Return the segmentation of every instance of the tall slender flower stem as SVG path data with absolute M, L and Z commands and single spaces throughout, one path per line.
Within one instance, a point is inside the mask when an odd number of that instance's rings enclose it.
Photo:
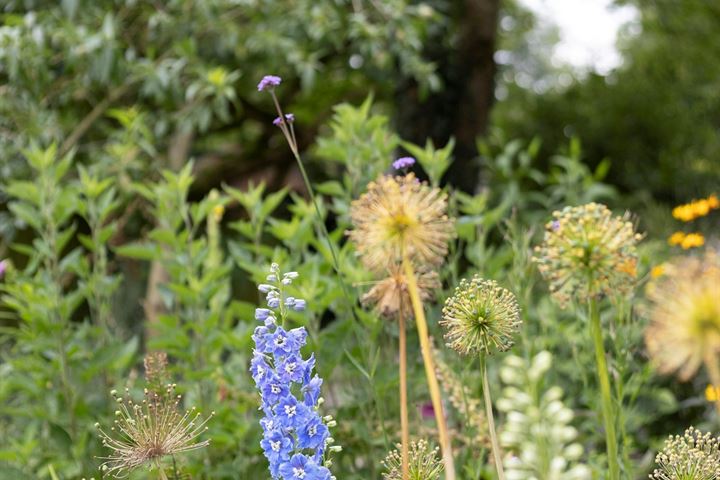
M 606 449 L 608 458 L 609 480 L 619 480 L 618 446 L 615 425 L 614 407 L 611 392 L 607 365 L 603 342 L 599 309 L 596 298 L 592 297 L 589 302 L 590 329 L 595 349 L 597 373 L 601 391 L 602 411 L 604 422 L 606 438 Z
M 164 470 L 159 460 L 156 463 L 157 468 L 159 473 L 159 478 L 162 480 L 168 480 L 168 478 L 164 471 Z
M 495 427 L 492 402 L 487 372 L 487 367 L 485 355 L 481 353 L 480 358 L 480 363 L 482 378 L 482 385 L 487 419 L 492 451 L 499 480 L 505 480 L 501 453 Z
M 398 314 L 399 340 L 399 366 L 400 388 L 401 438 L 402 480 L 409 480 L 409 420 L 408 409 L 407 386 L 407 364 L 406 341 L 406 323 L 401 297 L 400 302 L 401 302 Z
M 436 376 L 435 367 L 430 346 L 427 324 L 413 267 L 405 255 L 402 262 L 415 317 L 427 380 L 439 433 L 439 438 L 445 469 L 445 480 L 455 480 L 456 476 L 451 444 L 442 404 L 439 386 Z
M 718 361 L 712 353 L 708 353 L 705 357 L 704 361 L 711 383 L 712 388 L 715 395 L 715 400 L 717 411 L 720 416 L 720 369 L 718 366 Z
M 271 90 L 270 92 L 280 120 L 280 127 L 286 139 L 300 171 L 305 185 L 316 213 L 317 219 L 323 234 L 326 238 L 333 263 L 333 268 L 339 280 L 344 295 L 354 319 L 359 322 L 357 315 L 346 284 L 340 270 L 339 259 L 328 230 L 326 226 L 321 212 L 315 196 L 314 191 L 301 158 L 292 124 L 288 123 L 275 93 Z

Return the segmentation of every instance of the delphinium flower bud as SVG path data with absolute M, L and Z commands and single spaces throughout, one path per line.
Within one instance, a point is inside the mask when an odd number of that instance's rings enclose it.
M 665 443 L 665 447 L 656 457 L 656 462 L 659 468 L 655 469 L 649 479 L 658 480 L 717 480 L 720 476 L 720 438 L 714 438 L 708 433 L 703 433 L 690 427 L 683 436 L 670 436 Z
M 105 474 L 120 477 L 127 476 L 133 469 L 149 463 L 159 464 L 161 458 L 202 448 L 209 444 L 210 440 L 198 441 L 198 437 L 208 429 L 206 425 L 215 412 L 205 417 L 193 407 L 183 413 L 180 409 L 181 395 L 176 395 L 176 384 L 166 384 L 158 391 L 154 384 L 160 379 L 165 377 L 166 356 L 162 354 L 151 354 L 145 360 L 148 383 L 153 388 L 145 389 L 143 402 L 137 403 L 133 400 L 127 389 L 125 395 L 120 396 L 115 389 L 111 393 L 118 407 L 115 412 L 116 420 L 108 432 L 96 424 L 104 446 L 112 450 L 110 455 L 102 458 L 105 462 L 99 467 Z
M 513 344 L 513 336 L 518 330 L 521 324 L 519 307 L 515 296 L 492 280 L 485 280 L 475 275 L 470 281 L 463 279 L 452 296 L 446 300 L 440 323 L 447 329 L 445 336 L 449 346 L 462 355 L 479 354 L 491 354 L 495 351 L 507 351 Z
M 562 307 L 574 299 L 585 301 L 589 298 L 596 298 L 603 294 L 608 295 L 626 295 L 632 291 L 637 275 L 637 242 L 643 237 L 635 232 L 627 214 L 623 217 L 614 216 L 606 206 L 594 202 L 585 205 L 574 207 L 567 207 L 553 213 L 554 219 L 546 225 L 544 241 L 541 245 L 535 248 L 534 260 L 543 276 L 549 283 L 551 294 Z
M 443 465 L 438 456 L 438 448 L 431 449 L 425 439 L 419 441 L 410 443 L 410 449 L 409 476 L 407 480 L 437 480 L 440 476 L 443 470 Z M 387 471 L 383 473 L 383 480 L 403 480 L 400 450 L 401 446 L 397 444 L 397 450 L 390 451 L 383 463 Z
M 306 308 L 306 301 L 286 295 L 284 289 L 298 277 L 297 272 L 281 273 L 278 264 L 273 264 L 266 281 L 273 283 L 260 285 L 259 290 L 267 295 L 268 308 L 257 308 L 255 318 L 265 324 L 256 327 L 253 337 L 255 344 L 250 370 L 261 396 L 261 406 L 264 416 L 260 421 L 264 433 L 261 445 L 268 461 L 270 473 L 273 479 L 294 480 L 330 480 L 332 476 L 328 468 L 330 461 L 328 454 L 332 441 L 328 429 L 336 424 L 331 418 L 322 418 L 319 414 L 321 379 L 317 374 L 313 374 L 315 359 L 314 354 L 305 360 L 300 352 L 306 341 L 307 333 L 303 327 L 287 330 L 282 327 L 289 310 L 301 311 Z

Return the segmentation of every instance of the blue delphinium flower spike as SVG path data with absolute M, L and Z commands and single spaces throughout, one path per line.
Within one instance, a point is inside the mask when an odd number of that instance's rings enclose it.
M 333 446 L 328 427 L 336 425 L 332 417 L 321 417 L 317 409 L 322 402 L 320 395 L 322 380 L 314 371 L 316 357 L 303 358 L 300 351 L 306 342 L 308 332 L 302 327 L 288 330 L 282 327 L 290 310 L 303 311 L 306 307 L 306 301 L 285 294 L 284 289 L 299 277 L 297 271 L 281 274 L 279 266 L 273 263 L 265 284 L 258 285 L 259 291 L 266 294 L 267 308 L 256 308 L 255 319 L 264 324 L 256 327 L 253 337 L 255 344 L 250 370 L 261 396 L 261 410 L 265 416 L 259 421 L 264 431 L 261 446 L 268 461 L 270 473 L 273 479 L 292 480 L 335 480 L 328 468 L 331 462 L 325 457 L 328 451 L 340 451 L 340 446 Z

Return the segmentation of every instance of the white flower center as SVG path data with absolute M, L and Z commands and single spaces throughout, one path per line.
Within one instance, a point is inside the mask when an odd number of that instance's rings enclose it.
M 289 416 L 287 417 L 292 417 L 295 415 L 296 411 L 296 406 L 285 405 L 285 413 Z
M 293 473 L 294 477 L 301 479 L 305 478 L 306 475 L 304 469 L 300 468 L 293 468 Z
M 280 441 L 275 442 L 272 441 L 270 442 L 271 448 L 274 452 L 279 452 L 281 443 Z

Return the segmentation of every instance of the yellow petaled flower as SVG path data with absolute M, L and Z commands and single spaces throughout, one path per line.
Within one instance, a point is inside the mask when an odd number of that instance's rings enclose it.
M 449 347 L 461 354 L 491 354 L 494 350 L 506 351 L 514 344 L 513 336 L 521 326 L 520 311 L 516 298 L 511 292 L 499 286 L 495 281 L 482 279 L 476 275 L 470 281 L 463 279 L 452 296 L 446 300 L 440 323 L 447 329 L 445 336 Z
M 388 276 L 374 285 L 372 289 L 362 297 L 362 303 L 373 305 L 381 315 L 388 318 L 395 317 L 401 310 L 405 318 L 410 318 L 413 312 L 405 276 L 401 265 L 395 265 L 389 268 Z M 421 271 L 415 274 L 421 300 L 424 302 L 433 298 L 433 292 L 441 287 L 437 272 Z
M 438 456 L 438 448 L 431 449 L 426 440 L 421 440 L 417 442 L 411 442 L 409 452 L 409 473 L 408 480 L 438 480 L 443 470 L 443 465 Z M 383 462 L 387 470 L 383 475 L 383 480 L 403 480 L 402 465 L 402 459 L 399 450 L 401 450 L 401 445 L 397 444 L 397 450 L 391 451 Z
M 647 296 L 651 304 L 648 312 L 651 322 L 645 333 L 645 339 L 649 354 L 661 372 L 666 373 L 676 372 L 683 381 L 693 376 L 703 362 L 715 362 L 720 351 L 720 279 L 720 261 L 716 252 L 708 251 L 703 258 L 691 256 L 682 257 L 667 263 L 666 274 L 648 284 Z
M 684 232 L 678 231 L 672 234 L 668 239 L 668 244 L 672 246 L 680 245 L 683 241 L 684 240 L 686 235 Z
M 547 224 L 543 243 L 535 248 L 534 260 L 543 276 L 549 283 L 552 296 L 563 307 L 572 299 L 586 299 L 604 294 L 608 295 L 615 294 L 626 295 L 632 291 L 636 281 L 638 260 L 636 244 L 643 237 L 636 233 L 627 215 L 615 217 L 605 205 L 593 203 L 575 207 L 569 207 L 553 213 L 554 219 Z
M 352 202 L 350 214 L 354 229 L 349 232 L 349 236 L 356 245 L 364 265 L 373 272 L 385 274 L 391 266 L 401 264 L 403 253 L 419 268 L 435 266 L 441 263 L 447 253 L 448 243 L 455 235 L 453 220 L 447 216 L 447 195 L 439 189 L 430 187 L 411 173 L 403 177 L 382 176 L 368 185 L 368 191 L 357 200 Z
M 689 222 L 701 217 L 708 215 L 710 211 L 715 209 L 720 208 L 720 201 L 716 195 L 713 194 L 704 199 L 696 200 L 689 203 L 677 206 L 672 211 L 673 217 L 684 222 Z
M 718 393 L 720 390 L 720 388 L 716 388 L 711 384 L 709 384 L 706 389 L 705 392 L 705 397 L 708 402 L 716 402 L 718 399 Z
M 686 235 L 680 244 L 681 248 L 685 250 L 692 248 L 700 247 L 704 245 L 705 241 L 704 236 L 700 233 L 691 233 Z
M 652 279 L 653 278 L 657 278 L 663 275 L 665 271 L 665 265 L 663 264 L 659 264 L 661 265 L 654 266 L 651 270 L 650 274 Z
M 657 480 L 717 480 L 720 476 L 720 438 L 714 438 L 708 433 L 703 433 L 690 427 L 682 437 L 678 435 L 669 437 L 665 442 L 665 448 L 655 457 L 659 468 L 654 470 L 649 479 Z
M 711 209 L 716 209 L 720 208 L 720 201 L 717 196 L 718 195 L 712 194 L 707 199 L 708 204 Z

